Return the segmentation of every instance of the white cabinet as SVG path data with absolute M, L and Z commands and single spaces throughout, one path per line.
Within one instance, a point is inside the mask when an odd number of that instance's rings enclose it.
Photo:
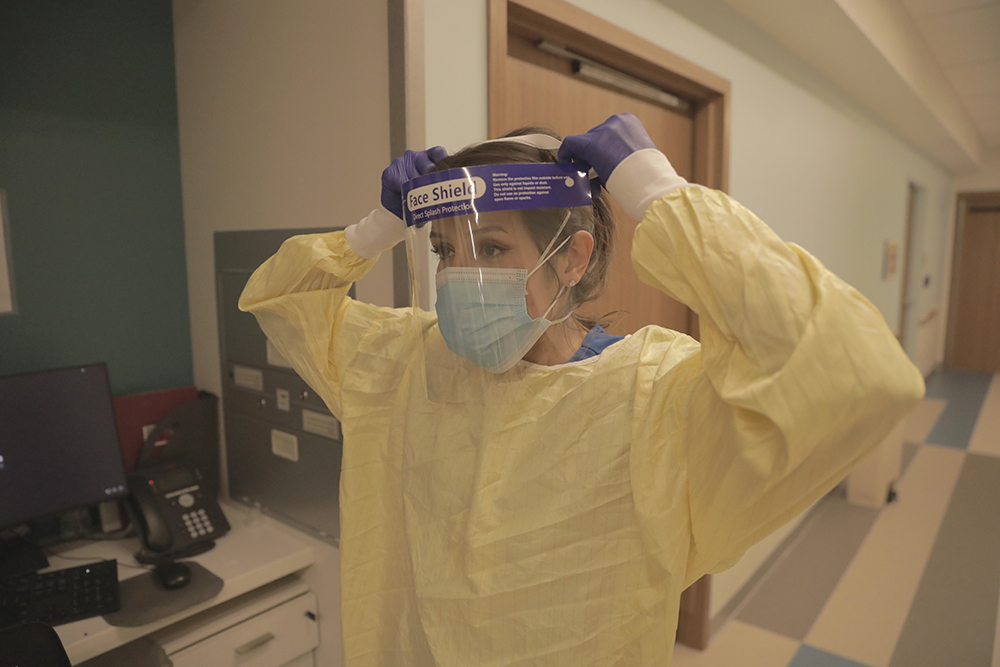
M 174 667 L 313 667 L 313 650 L 318 644 L 316 597 L 304 585 L 293 577 L 272 584 L 153 634 L 151 638 L 161 647 Z

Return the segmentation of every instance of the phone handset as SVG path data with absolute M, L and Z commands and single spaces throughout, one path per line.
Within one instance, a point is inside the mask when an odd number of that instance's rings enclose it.
M 214 540 L 228 532 L 230 527 L 216 500 L 202 489 L 202 477 L 198 468 L 177 463 L 167 463 L 135 471 L 129 477 L 131 502 L 142 536 L 144 547 L 135 557 L 142 563 L 157 563 L 174 558 L 189 557 L 208 550 L 214 546 Z
M 173 539 L 167 523 L 161 512 L 156 498 L 148 484 L 141 484 L 132 489 L 132 497 L 136 505 L 140 531 L 143 542 L 150 551 L 160 553 L 169 550 L 173 543 Z

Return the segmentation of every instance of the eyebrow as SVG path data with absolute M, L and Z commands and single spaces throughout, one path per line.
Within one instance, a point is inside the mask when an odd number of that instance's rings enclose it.
M 499 225 L 486 225 L 479 227 L 474 227 L 472 231 L 474 235 L 497 232 L 510 235 L 509 229 Z M 441 233 L 442 232 L 431 231 L 429 236 L 433 239 L 439 239 L 446 238 L 446 235 Z

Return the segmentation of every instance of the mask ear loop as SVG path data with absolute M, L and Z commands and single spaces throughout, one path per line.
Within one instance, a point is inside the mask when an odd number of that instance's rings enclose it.
M 553 250 L 551 249 L 555 241 L 566 226 L 571 215 L 571 209 L 568 209 L 557 231 L 543 253 L 537 264 L 527 275 L 525 281 L 532 275 L 563 247 L 571 240 L 572 236 L 569 236 Z M 558 293 L 549 307 L 541 317 L 546 319 L 567 289 L 567 285 L 562 285 Z M 558 324 L 568 319 L 573 313 L 572 309 L 569 313 L 557 320 L 551 321 L 551 324 Z
M 567 224 L 571 214 L 571 209 L 568 209 L 564 217 L 560 226 L 533 269 L 527 273 L 526 280 L 530 277 L 565 245 L 572 237 L 569 236 L 553 250 L 550 252 L 554 243 Z
M 542 316 L 542 318 L 547 318 L 549 314 L 558 302 L 567 289 L 567 286 L 563 285 L 552 302 L 549 307 Z M 551 321 L 551 324 L 558 324 L 568 319 L 573 313 L 572 309 L 569 313 L 557 320 Z

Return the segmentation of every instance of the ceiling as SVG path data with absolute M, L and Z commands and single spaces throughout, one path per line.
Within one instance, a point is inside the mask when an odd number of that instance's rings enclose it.
M 958 99 L 968 112 L 978 132 L 988 147 L 1000 147 L 1000 0 L 901 0 L 952 86 Z
M 975 171 L 1000 153 L 1000 0 L 720 0 L 839 87 L 914 147 L 955 173 Z M 681 0 L 663 0 L 668 4 L 695 12 L 694 3 Z

